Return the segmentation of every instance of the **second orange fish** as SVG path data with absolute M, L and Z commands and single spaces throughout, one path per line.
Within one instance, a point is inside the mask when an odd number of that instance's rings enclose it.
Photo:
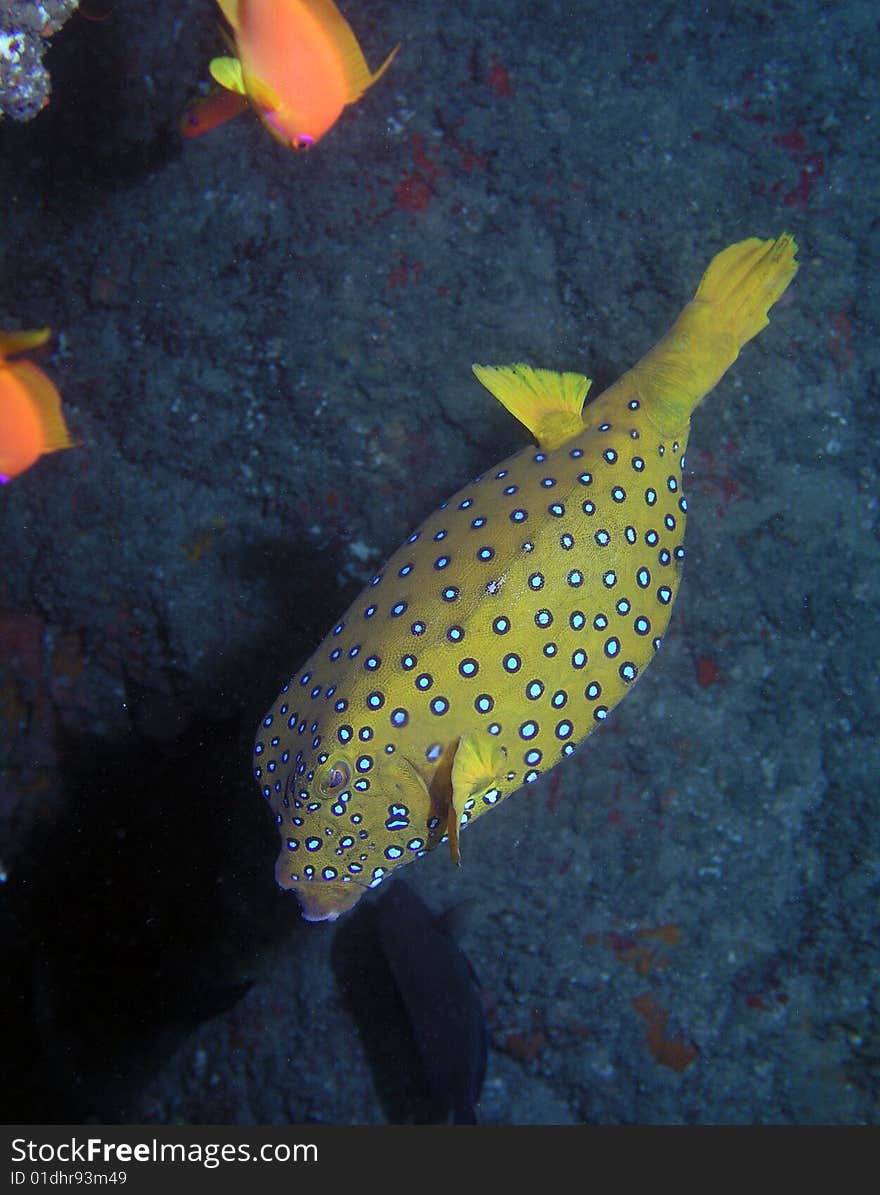
M 42 455 L 76 445 L 67 429 L 61 409 L 61 398 L 56 388 L 39 367 L 28 361 L 10 362 L 5 358 L 45 344 L 50 334 L 48 327 L 43 329 L 14 332 L 0 332 L 0 485 L 7 483 L 31 467 Z

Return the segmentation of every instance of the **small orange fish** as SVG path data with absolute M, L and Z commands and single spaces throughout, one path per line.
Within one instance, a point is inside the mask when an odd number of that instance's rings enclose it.
M 36 330 L 0 333 L 0 484 L 5 484 L 31 467 L 41 455 L 74 446 L 77 442 L 70 437 L 61 410 L 61 398 L 56 388 L 40 368 L 28 361 L 9 362 L 6 358 L 44 344 L 50 336 L 50 328 Z
M 396 45 L 376 73 L 371 72 L 352 30 L 332 0 L 217 0 L 234 33 L 235 56 L 213 58 L 209 69 L 215 81 L 232 93 L 247 97 L 271 134 L 284 144 L 299 150 L 311 148 L 337 121 L 345 106 L 356 102 L 384 73 L 400 48 Z
M 215 89 L 206 95 L 198 97 L 188 104 L 181 117 L 179 128 L 183 137 L 190 138 L 200 136 L 237 115 L 248 107 L 247 97 L 222 89 Z

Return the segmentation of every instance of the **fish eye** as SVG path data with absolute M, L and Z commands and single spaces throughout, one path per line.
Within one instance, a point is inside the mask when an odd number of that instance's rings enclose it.
M 351 770 L 345 761 L 339 760 L 330 764 L 320 782 L 320 789 L 326 794 L 334 792 L 348 783 L 351 778 Z

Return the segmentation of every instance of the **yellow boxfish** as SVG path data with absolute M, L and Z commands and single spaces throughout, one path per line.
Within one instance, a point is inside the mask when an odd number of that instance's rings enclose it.
M 659 344 L 586 408 L 589 378 L 526 366 L 472 367 L 479 380 L 534 436 L 539 446 L 522 449 L 459 491 L 424 522 L 378 572 L 279 697 L 259 726 L 255 751 L 255 777 L 274 814 L 282 842 L 275 875 L 280 887 L 295 890 L 307 921 L 334 920 L 394 870 L 448 840 L 453 859 L 459 863 L 459 830 L 571 754 L 633 686 L 660 647 L 681 576 L 687 503 L 681 486 L 691 413 L 760 330 L 797 270 L 795 241 L 786 233 L 774 240 L 749 239 L 726 248 L 711 261 L 691 302 Z

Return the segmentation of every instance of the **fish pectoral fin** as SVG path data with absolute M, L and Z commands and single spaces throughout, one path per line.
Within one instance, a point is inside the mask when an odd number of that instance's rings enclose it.
M 414 812 L 420 809 L 424 812 L 425 821 L 429 818 L 432 805 L 432 797 L 426 782 L 410 759 L 400 754 L 396 754 L 383 764 L 383 781 L 391 785 L 395 791 L 395 800 L 407 806 Z M 453 841 L 450 835 L 450 844 Z M 420 815 L 416 817 L 421 820 Z
M 49 338 L 51 334 L 50 328 L 45 327 L 40 329 L 6 332 L 0 331 L 0 359 L 20 353 L 43 345 Z
M 451 773 L 452 795 L 448 819 L 448 832 L 450 848 L 454 862 L 460 867 L 459 829 L 467 804 L 485 795 L 503 780 L 507 766 L 507 752 L 488 731 L 483 730 L 464 734 L 458 742 Z
M 224 56 L 212 59 L 209 65 L 209 71 L 215 81 L 227 90 L 243 95 L 247 94 L 240 60 L 236 57 Z
M 531 432 L 542 449 L 553 450 L 584 429 L 582 410 L 592 380 L 578 373 L 536 369 L 524 363 L 516 363 L 508 366 L 488 366 L 473 364 L 472 369 L 477 378 L 503 406 Z
M 423 778 L 412 761 L 402 754 L 396 754 L 383 763 L 383 778 L 390 782 L 398 791 L 398 796 L 411 805 L 414 795 L 421 801 L 427 802 L 426 809 L 430 804 L 430 793 Z

